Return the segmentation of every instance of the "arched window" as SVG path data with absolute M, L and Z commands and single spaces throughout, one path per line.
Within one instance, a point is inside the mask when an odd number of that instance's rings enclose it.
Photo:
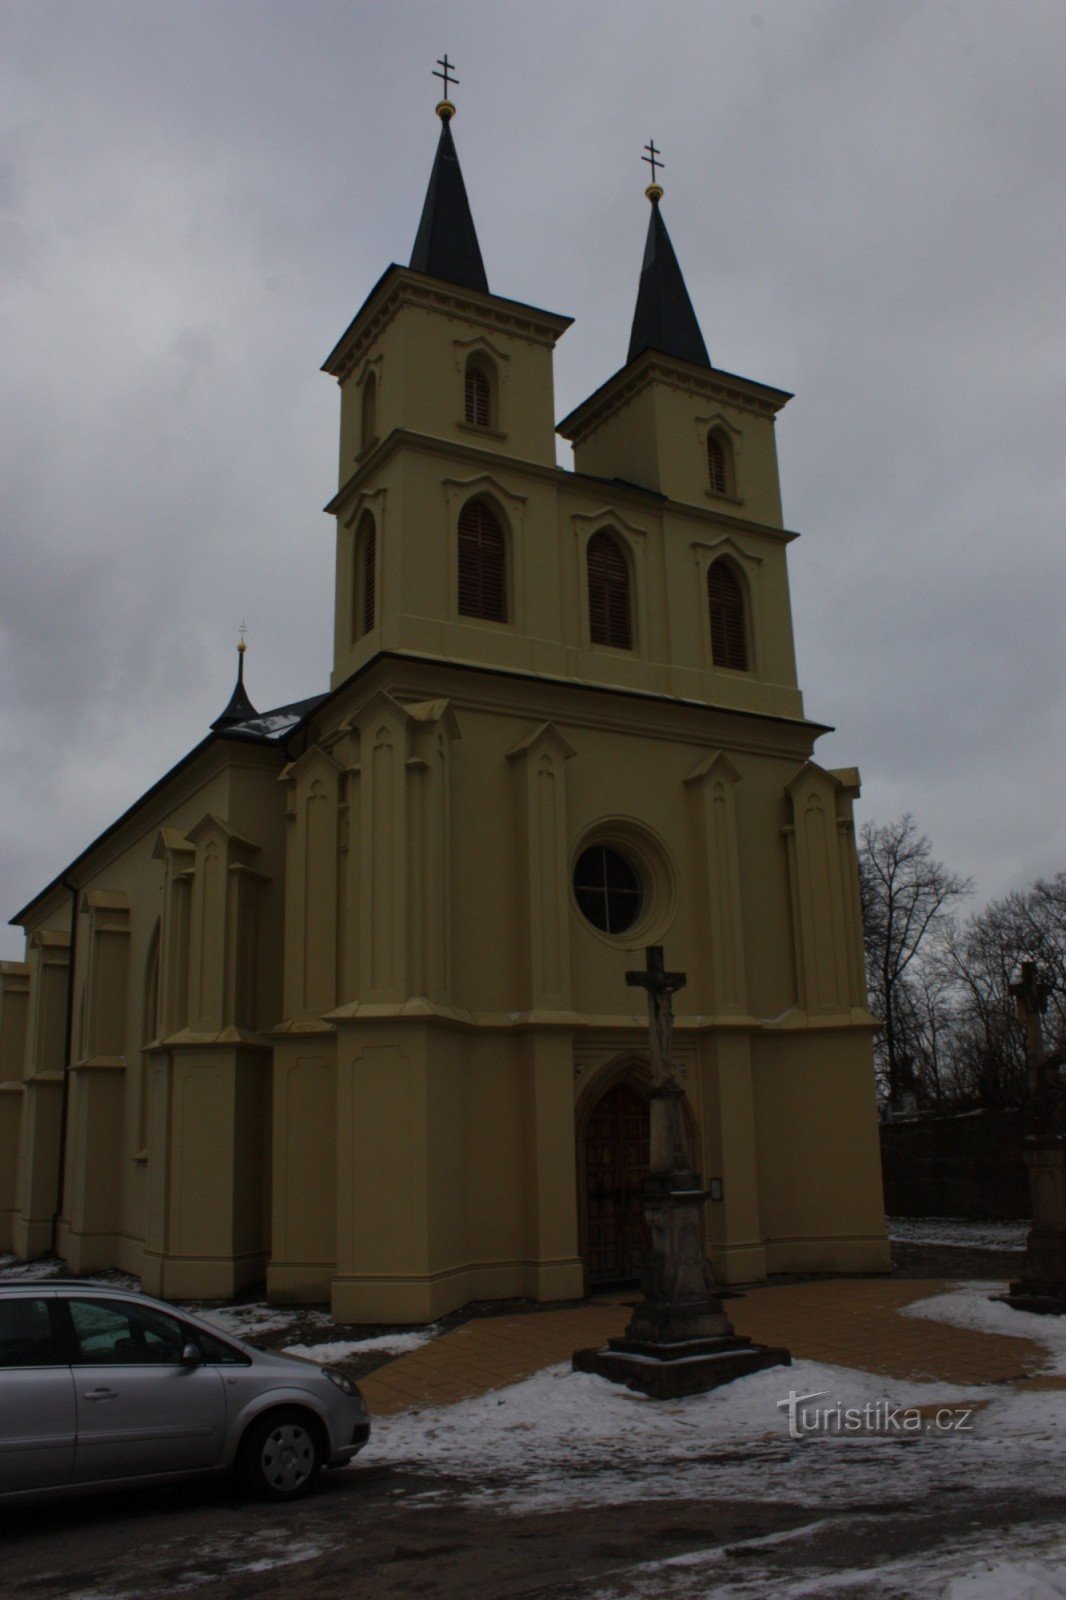
M 587 551 L 587 567 L 589 602 L 589 629 L 592 643 L 626 649 L 632 648 L 630 585 L 629 571 L 625 556 L 616 538 L 610 532 L 600 531 L 589 540 Z
M 463 507 L 458 524 L 458 610 L 461 615 L 499 622 L 507 621 L 506 586 L 506 553 L 504 533 L 498 517 L 484 501 L 474 500 Z
M 709 567 L 707 578 L 713 665 L 741 670 L 748 670 L 748 658 L 743 593 L 740 582 L 729 563 L 719 559 Z
M 361 441 L 361 450 L 366 450 L 376 436 L 376 394 L 377 384 L 376 375 L 371 370 L 364 380 L 362 396 Z
M 376 618 L 376 571 L 377 561 L 375 521 L 369 512 L 364 514 L 358 526 L 354 552 L 352 634 L 353 642 L 373 629 Z
M 492 426 L 493 381 L 485 361 L 472 357 L 467 364 L 465 374 L 464 409 L 464 419 L 467 425 L 488 429 Z
M 709 482 L 712 491 L 722 494 L 733 493 L 733 471 L 732 450 L 729 442 L 720 430 L 715 429 L 708 434 L 707 443 Z

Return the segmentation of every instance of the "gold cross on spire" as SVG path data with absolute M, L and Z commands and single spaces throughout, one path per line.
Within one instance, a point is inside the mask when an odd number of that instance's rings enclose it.
M 665 163 L 659 159 L 661 153 L 655 145 L 653 139 L 643 148 L 650 153 L 642 157 L 643 161 L 650 165 L 652 177 L 652 185 L 658 187 L 656 180 L 656 167 L 664 167 Z
M 246 638 L 247 628 L 243 620 L 239 627 L 239 640 L 238 649 L 242 654 L 247 650 Z

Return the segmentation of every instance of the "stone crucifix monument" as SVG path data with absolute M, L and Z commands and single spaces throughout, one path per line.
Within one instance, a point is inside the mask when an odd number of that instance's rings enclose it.
M 644 1206 L 652 1240 L 642 1270 L 643 1301 L 636 1307 L 623 1338 L 610 1340 L 606 1347 L 574 1352 L 573 1370 L 593 1372 L 659 1399 L 705 1391 L 765 1367 L 791 1363 L 789 1351 L 759 1346 L 736 1334 L 719 1298 L 710 1265 L 704 1257 L 700 1237 L 700 1213 L 708 1197 L 687 1153 L 683 1111 L 684 1091 L 675 1074 L 670 1053 L 673 1028 L 673 996 L 686 982 L 685 974 L 665 971 L 661 946 L 646 949 L 646 970 L 626 973 L 626 983 L 647 991 L 652 1086 L 649 1093 L 650 1167 L 644 1186 Z
M 1046 1051 L 1041 1022 L 1050 992 L 1033 961 L 1022 962 L 1018 978 L 1010 987 L 1026 1037 L 1026 1130 L 1024 1156 L 1029 1173 L 1033 1220 L 1028 1238 L 1021 1279 L 1011 1285 L 1006 1302 L 1016 1308 L 1066 1315 L 1066 1086 L 1061 1075 L 1062 1058 Z

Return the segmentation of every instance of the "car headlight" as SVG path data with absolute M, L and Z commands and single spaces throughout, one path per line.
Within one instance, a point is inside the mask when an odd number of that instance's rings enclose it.
M 343 1372 L 337 1369 L 326 1367 L 322 1369 L 325 1376 L 331 1380 L 345 1395 L 354 1398 L 358 1398 L 360 1392 L 354 1382 Z

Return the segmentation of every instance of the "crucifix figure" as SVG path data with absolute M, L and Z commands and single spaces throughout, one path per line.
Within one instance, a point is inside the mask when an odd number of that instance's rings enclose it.
M 1046 1010 L 1050 987 L 1039 978 L 1035 962 L 1027 960 L 1022 962 L 1018 979 L 1008 987 L 1015 1000 L 1017 1017 L 1025 1028 L 1026 1042 L 1026 1067 L 1027 1087 L 1030 1097 L 1037 1096 L 1041 1087 L 1041 1069 L 1045 1062 L 1046 1054 L 1043 1037 L 1041 1019 Z
M 687 984 L 687 974 L 664 971 L 663 950 L 660 945 L 646 948 L 646 971 L 629 971 L 625 975 L 627 985 L 641 987 L 647 991 L 653 1081 L 656 1088 L 675 1082 L 670 1053 L 673 1025 L 672 996 Z

